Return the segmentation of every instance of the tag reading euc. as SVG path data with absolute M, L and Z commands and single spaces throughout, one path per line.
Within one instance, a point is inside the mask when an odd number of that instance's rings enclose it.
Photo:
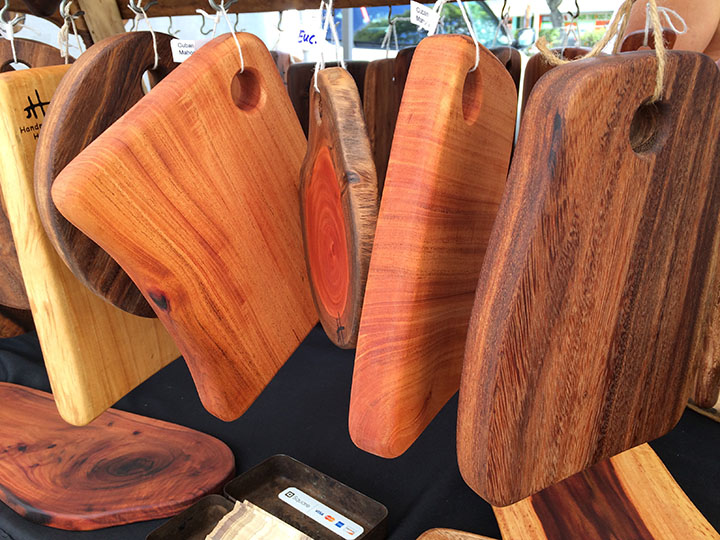
M 197 50 L 210 40 L 205 39 L 197 40 L 188 40 L 172 39 L 170 43 L 172 53 L 173 61 L 177 63 L 181 63 L 192 55 Z
M 433 35 L 439 22 L 439 13 L 428 7 L 418 2 L 411 0 L 410 5 L 411 22 L 421 28 L 428 31 L 428 35 Z
M 310 496 L 295 487 L 290 487 L 278 494 L 278 498 L 304 514 L 333 532 L 342 538 L 349 540 L 355 539 L 363 534 L 364 528 Z
M 297 42 L 304 51 L 309 51 L 322 46 L 325 42 L 324 36 L 322 34 L 322 28 L 318 27 L 319 28 L 311 28 L 307 29 L 301 28 L 298 33 L 298 37 Z

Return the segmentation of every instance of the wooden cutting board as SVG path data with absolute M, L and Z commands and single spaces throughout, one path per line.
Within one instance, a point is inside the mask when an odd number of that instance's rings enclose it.
M 403 92 L 412 57 L 415 51 L 415 47 L 404 49 L 398 52 L 396 58 L 383 59 L 370 62 L 365 73 L 363 110 L 377 174 L 378 192 L 382 193 L 394 133 Z
M 649 445 L 644 444 L 613 457 L 517 503 L 503 508 L 493 507 L 503 538 L 530 540 L 564 540 L 570 538 L 603 538 L 645 540 L 690 539 L 720 539 L 719 535 L 688 498 Z
M 516 98 L 513 82 L 503 65 L 483 46 L 478 70 L 468 75 L 475 62 L 475 48 L 469 36 L 445 35 L 424 39 L 416 49 L 404 91 L 375 236 L 360 327 L 352 386 L 349 426 L 354 443 L 362 449 L 387 458 L 402 454 L 458 389 L 466 335 L 477 280 L 493 222 L 504 188 L 515 126 Z
M 51 16 L 59 8 L 60 0 L 24 0 L 25 4 L 33 15 L 45 17 Z
M 521 115 L 524 115 L 526 104 L 533 88 L 539 79 L 546 73 L 551 70 L 554 66 L 546 62 L 539 52 L 530 58 L 526 64 L 523 82 L 523 86 L 521 110 Z M 556 54 L 562 53 L 565 60 L 573 60 L 582 56 L 589 52 L 589 49 L 581 47 L 567 47 L 563 49 L 559 48 L 551 50 Z
M 221 36 L 202 47 L 164 79 L 146 97 L 95 140 L 60 173 L 51 191 L 60 212 L 117 260 L 133 279 L 176 341 L 190 369 L 205 408 L 220 419 L 234 420 L 250 405 L 318 320 L 311 298 L 303 252 L 298 190 L 300 168 L 307 144 L 269 52 L 256 36 L 239 32 L 246 70 L 241 75 L 238 49 L 230 34 Z
M 520 53 L 518 50 L 511 47 L 496 47 L 489 50 L 491 51 L 505 67 L 511 76 L 515 84 L 516 92 L 519 91 L 522 67 L 522 58 Z
M 0 305 L 18 309 L 29 310 L 30 307 L 22 277 L 9 222 L 4 210 L 4 205 L 0 194 L 0 277 Z M 15 38 L 15 47 L 19 62 L 31 67 L 38 67 L 64 64 L 64 60 L 60 55 L 60 50 L 43 43 L 19 38 Z M 12 49 L 8 40 L 0 40 L 0 72 L 14 71 L 11 64 L 14 60 Z
M 488 537 L 455 530 L 449 529 L 442 529 L 438 528 L 427 531 L 420 536 L 419 536 L 417 540 L 493 540 Z
M 207 493 L 217 492 L 234 474 L 235 459 L 230 449 L 221 441 L 203 433 L 165 422 L 111 409 L 105 412 L 89 425 L 81 427 L 67 425 L 58 414 L 51 394 L 8 383 L 0 383 L 0 439 L 2 443 L 0 454 L 0 500 L 27 519 L 50 527 L 73 530 L 89 530 L 171 516 L 187 508 Z
M 326 334 L 338 347 L 351 348 L 356 345 L 362 305 L 378 210 L 377 177 L 356 83 L 347 71 L 339 67 L 322 70 L 318 73 L 318 93 L 310 82 L 310 119 L 308 148 L 300 175 L 300 194 L 305 254 L 315 306 Z
M 69 66 L 53 66 L 0 74 L 0 146 L 4 149 L 3 158 L 0 162 L 0 185 L 37 331 L 59 412 L 66 421 L 80 425 L 88 423 L 132 389 L 178 356 L 178 351 L 171 338 L 158 321 L 144 319 L 125 313 L 97 297 L 76 279 L 59 257 L 47 238 L 36 207 L 33 184 L 33 165 L 38 132 L 47 103 Z M 32 118 L 28 119 L 26 109 L 31 111 Z
M 315 63 L 311 62 L 295 63 L 288 67 L 287 74 L 287 88 L 293 108 L 294 108 L 303 130 L 306 137 L 308 135 L 309 117 L 309 86 L 314 74 Z M 364 95 L 364 81 L 367 68 L 369 64 L 367 61 L 346 61 L 347 69 L 355 80 L 362 102 Z M 338 62 L 327 62 L 326 68 L 339 66 Z
M 141 293 L 122 268 L 104 251 L 63 217 L 56 209 L 51 197 L 51 187 L 56 177 L 70 161 L 144 96 L 142 78 L 148 66 L 154 63 L 153 40 L 149 32 L 134 32 L 110 37 L 94 45 L 70 68 L 55 92 L 39 137 L 35 161 L 35 192 L 39 213 L 49 239 L 61 257 L 79 280 L 91 290 L 112 304 L 130 313 L 146 317 L 154 317 L 155 313 Z M 159 81 L 177 66 L 172 60 L 170 46 L 171 36 L 156 32 L 159 60 L 158 69 L 152 72 L 153 80 Z M 104 77 L 96 76 L 100 71 Z
M 668 51 L 663 105 L 640 107 L 653 92 L 656 72 L 655 53 L 639 52 L 577 62 L 552 70 L 538 83 L 529 102 L 507 186 L 480 277 L 468 337 L 458 415 L 458 456 L 464 479 L 482 497 L 497 506 L 511 504 L 617 453 L 665 434 L 678 422 L 696 378 L 696 356 L 708 312 L 717 300 L 716 258 L 707 257 L 720 240 L 720 183 L 720 156 L 715 149 L 720 130 L 720 72 L 710 59 L 697 53 Z M 706 129 L 696 130 L 700 116 Z
M 645 39 L 645 30 L 640 30 L 629 33 L 624 37 L 621 45 L 620 52 L 627 52 L 634 51 L 645 48 L 646 49 L 654 49 L 654 31 L 651 29 L 648 30 L 647 46 L 643 46 Z M 663 29 L 663 41 L 666 49 L 673 49 L 677 38 L 676 33 L 670 29 Z

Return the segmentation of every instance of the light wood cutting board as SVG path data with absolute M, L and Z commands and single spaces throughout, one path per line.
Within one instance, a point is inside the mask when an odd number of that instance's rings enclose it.
M 59 412 L 66 421 L 79 425 L 87 424 L 128 392 L 179 355 L 175 344 L 160 323 L 128 314 L 112 306 L 92 293 L 77 280 L 59 257 L 46 236 L 36 207 L 33 184 L 33 164 L 39 126 L 42 122 L 43 111 L 68 66 L 53 66 L 0 74 L 0 136 L 3 158 L 0 162 L 0 183 L 25 284 L 50 380 Z M 26 110 L 29 98 L 38 117 L 28 119 Z
M 639 52 L 579 61 L 550 70 L 538 83 L 529 100 L 503 201 L 494 227 L 480 278 L 468 336 L 458 414 L 458 458 L 463 477 L 476 492 L 496 506 L 511 504 L 617 453 L 667 433 L 679 420 L 694 384 L 705 319 L 717 300 L 717 260 L 709 255 L 720 240 L 720 153 L 716 152 L 720 129 L 720 71 L 708 57 L 696 53 L 668 51 L 663 104 L 642 106 L 653 92 L 656 72 L 655 53 Z M 696 129 L 701 116 L 704 130 Z
M 311 297 L 303 251 L 298 190 L 300 169 L 307 144 L 272 57 L 259 38 L 247 33 L 238 33 L 246 68 L 242 74 L 237 45 L 230 34 L 211 40 L 167 76 L 153 90 L 74 159 L 57 177 L 51 193 L 59 211 L 119 262 L 147 299 L 180 347 L 207 411 L 224 420 L 234 420 L 248 408 L 318 320 Z
M 396 457 L 405 451 L 458 389 L 467 329 L 477 280 L 495 215 L 504 189 L 515 127 L 516 95 L 514 83 L 503 65 L 482 46 L 479 68 L 470 74 L 477 52 L 469 36 L 445 35 L 423 39 L 414 53 L 401 104 L 375 236 L 362 313 L 352 387 L 349 420 L 350 433 L 357 447 L 384 457 Z

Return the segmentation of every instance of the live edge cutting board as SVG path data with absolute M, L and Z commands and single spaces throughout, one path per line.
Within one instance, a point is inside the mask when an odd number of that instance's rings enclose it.
M 303 252 L 298 189 L 300 168 L 307 144 L 272 57 L 260 40 L 251 34 L 238 33 L 246 68 L 241 74 L 238 49 L 231 35 L 223 35 L 206 44 L 165 78 L 151 92 L 77 156 L 58 176 L 51 191 L 58 210 L 117 260 L 140 289 L 176 341 L 190 369 L 206 410 L 224 420 L 237 419 L 249 406 L 318 320 L 311 298 Z
M 538 82 L 528 103 L 506 190 L 483 265 L 469 329 L 458 411 L 458 457 L 462 476 L 477 493 L 496 506 L 508 505 L 609 457 L 667 433 L 680 418 L 694 383 L 705 320 L 716 302 L 717 258 L 710 256 L 720 240 L 720 153 L 717 146 L 720 133 L 720 71 L 708 57 L 696 53 L 668 51 L 663 99 L 659 105 L 642 106 L 653 92 L 657 67 L 654 53 L 638 52 L 580 61 L 553 69 Z
M 468 72 L 475 65 L 475 46 L 469 36 L 445 35 L 422 39 L 414 54 L 402 99 L 373 246 L 360 327 L 352 386 L 349 422 L 350 434 L 358 447 L 386 458 L 402 455 L 458 388 L 468 323 L 481 264 L 505 184 L 514 131 L 517 96 L 513 81 L 504 66 L 485 47 L 480 47 L 480 63 L 476 71 Z
M 52 66 L 0 74 L 0 146 L 2 153 L 0 164 L 0 185 L 37 331 L 59 412 L 66 421 L 80 425 L 88 423 L 132 389 L 178 356 L 177 348 L 159 321 L 146 319 L 128 314 L 100 299 L 77 280 L 57 254 L 47 238 L 36 207 L 33 184 L 33 167 L 38 131 L 53 93 L 69 66 Z M 27 109 L 34 113 L 29 119 Z

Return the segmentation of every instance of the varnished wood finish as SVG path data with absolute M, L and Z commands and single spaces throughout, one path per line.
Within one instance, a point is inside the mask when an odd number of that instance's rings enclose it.
M 3 158 L 0 162 L 0 182 L 21 268 L 45 362 L 59 411 L 67 422 L 80 425 L 88 423 L 132 389 L 178 356 L 177 348 L 159 321 L 140 318 L 126 313 L 97 297 L 76 279 L 59 257 L 47 238 L 36 207 L 33 183 L 33 168 L 37 131 L 42 121 L 45 108 L 68 66 L 55 66 L 0 74 L 0 146 L 3 150 Z M 28 98 L 34 105 L 31 109 L 39 118 L 27 119 Z
M 133 32 L 112 37 L 98 43 L 85 52 L 68 71 L 55 92 L 38 141 L 35 163 L 35 191 L 38 210 L 49 239 L 61 257 L 79 280 L 94 292 L 116 306 L 130 313 L 146 317 L 155 317 L 154 312 L 137 287 L 117 263 L 94 242 L 71 224 L 57 211 L 51 197 L 51 187 L 56 177 L 70 161 L 144 96 L 142 85 L 143 74 L 154 65 L 153 41 L 149 32 Z M 170 48 L 171 36 L 156 32 L 159 60 L 158 69 L 152 72 L 152 78 L 158 82 L 178 64 L 173 63 Z M 97 77 L 100 71 L 104 77 Z
M 64 64 L 65 60 L 60 55 L 60 50 L 44 43 L 20 38 L 15 38 L 14 42 L 16 55 L 19 63 L 25 64 L 30 67 L 39 67 Z M 9 41 L 4 39 L 0 41 L 0 72 L 14 71 L 11 65 L 14 61 L 14 58 L 11 45 Z
M 232 511 L 223 516 L 211 533 L 207 535 L 206 540 L 313 540 L 312 538 L 256 505 L 247 500 L 242 502 L 237 501 Z
M 337 67 L 323 70 L 318 73 L 318 92 L 310 82 L 310 119 L 308 148 L 300 175 L 301 212 L 305 253 L 314 301 L 324 330 L 333 343 L 343 348 L 351 348 L 356 345 L 362 305 L 378 210 L 377 179 L 358 91 L 352 76 L 344 69 Z
M 620 52 L 626 52 L 635 51 L 644 48 L 654 49 L 654 30 L 648 29 L 647 46 L 643 47 L 643 43 L 645 42 L 645 30 L 636 31 L 629 33 L 624 37 L 621 45 Z M 663 42 L 666 49 L 673 49 L 677 38 L 677 36 L 675 32 L 669 29 L 663 29 Z
M 643 444 L 598 464 L 513 505 L 494 509 L 503 538 L 529 540 L 564 540 L 570 538 L 602 538 L 643 540 L 690 539 L 720 539 L 719 535 L 686 496 L 649 445 Z
M 58 10 L 60 2 L 60 0 L 23 0 L 29 11 L 34 15 L 42 17 L 50 16 Z
M 222 441 L 191 429 L 117 410 L 108 410 L 89 425 L 82 427 L 67 425 L 58 414 L 51 394 L 7 383 L 0 383 L 0 481 L 0 500 L 28 519 L 46 526 L 72 530 L 88 530 L 172 516 L 188 507 L 205 494 L 218 491 L 234 474 L 234 455 Z
M 124 33 L 125 31 L 123 19 L 121 16 L 118 4 L 115 0 L 78 0 L 79 7 L 83 12 L 83 19 L 92 37 L 93 43 L 97 43 L 109 37 Z M 135 14 L 131 12 L 129 18 L 134 18 Z M 149 4 L 150 3 L 146 3 L 146 8 Z M 155 17 L 154 12 L 151 16 Z
M 309 116 L 309 93 L 310 83 L 313 79 L 314 73 L 315 63 L 309 62 L 295 63 L 288 67 L 287 76 L 287 89 L 292 103 L 305 135 L 308 136 Z M 365 74 L 369 63 L 366 61 L 346 61 L 347 69 L 354 79 L 360 94 L 361 102 L 363 99 Z M 326 68 L 339 66 L 337 62 L 327 62 Z
M 28 310 L 11 308 L 0 305 L 0 338 L 12 337 L 26 333 L 34 329 L 34 325 L 31 312 Z
M 523 84 L 521 108 L 521 115 L 524 115 L 526 104 L 534 86 L 542 76 L 554 67 L 545 61 L 541 54 L 537 53 L 529 59 L 525 67 L 525 71 L 523 79 Z M 569 60 L 573 60 L 586 54 L 590 49 L 579 47 L 567 47 L 563 49 L 552 49 L 555 54 L 563 53 L 563 58 Z
M 58 176 L 51 191 L 58 209 L 121 264 L 146 297 L 179 346 L 189 366 L 205 408 L 220 418 L 233 421 L 249 406 L 318 320 L 312 301 L 303 254 L 298 188 L 300 168 L 307 144 L 271 56 L 257 36 L 238 33 L 246 68 L 242 75 L 236 43 L 228 33 L 203 46 L 74 159 Z
M 404 49 L 398 52 L 396 58 L 384 59 L 374 61 L 369 64 L 365 76 L 365 85 L 363 106 L 368 135 L 373 154 L 378 180 L 378 192 L 382 194 L 391 149 L 392 141 L 404 88 L 415 47 Z
M 518 50 L 511 47 L 498 47 L 490 49 L 490 50 L 506 68 L 515 83 L 516 91 L 519 91 L 522 67 L 522 60 L 520 52 Z
M 488 537 L 456 530 L 436 528 L 428 531 L 419 536 L 417 540 L 494 540 Z
M 514 132 L 516 95 L 510 74 L 484 46 L 477 71 L 468 73 L 475 63 L 475 47 L 468 36 L 446 35 L 424 39 L 416 49 L 403 95 L 381 204 L 367 283 L 352 386 L 349 427 L 356 446 L 383 457 L 396 457 L 406 450 L 458 388 L 466 334 L 477 280 L 492 225 L 504 188 Z
M 276 51 L 269 51 L 277 68 L 279 72 L 285 86 L 287 89 L 287 74 L 288 68 L 294 63 L 299 61 L 288 53 Z
M 485 499 L 498 506 L 510 504 L 622 451 L 665 434 L 678 422 L 696 378 L 695 358 L 707 312 L 714 303 L 715 260 L 707 256 L 719 242 L 720 190 L 720 156 L 715 149 L 720 131 L 720 72 L 710 58 L 695 53 L 668 51 L 664 97 L 655 125 L 650 111 L 633 122 L 637 110 L 652 95 L 656 69 L 655 53 L 639 52 L 571 63 L 551 71 L 538 83 L 529 102 L 507 186 L 483 265 L 469 329 L 458 415 L 458 450 L 461 473 L 468 484 Z M 697 118 L 703 118 L 704 131 L 697 130 Z

